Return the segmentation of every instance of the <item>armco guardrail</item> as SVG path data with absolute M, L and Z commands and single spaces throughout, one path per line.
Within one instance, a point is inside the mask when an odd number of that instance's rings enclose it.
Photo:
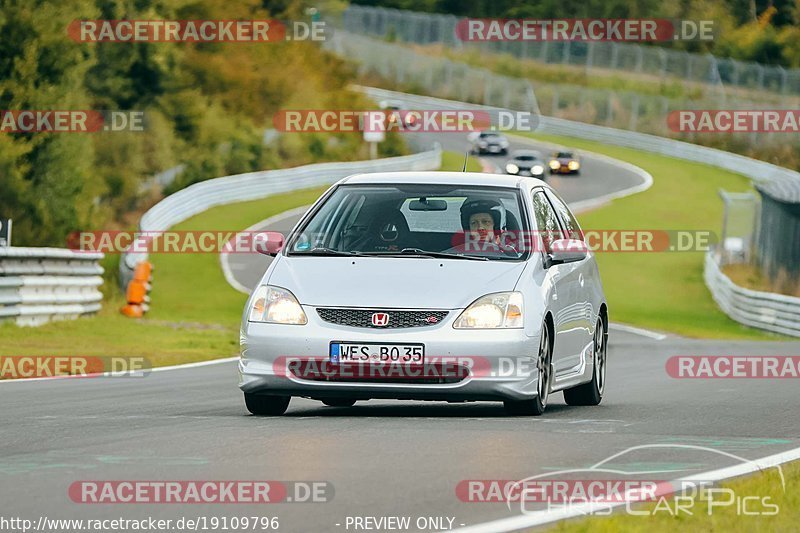
M 433 149 L 412 155 L 364 161 L 335 163 L 321 163 L 286 169 L 270 170 L 217 178 L 192 185 L 169 196 L 148 210 L 140 221 L 139 230 L 143 232 L 154 232 L 163 231 L 192 216 L 215 206 L 267 197 L 276 194 L 330 184 L 350 174 L 366 172 L 438 169 L 441 165 L 441 148 L 437 145 Z M 120 281 L 123 286 L 127 286 L 138 263 L 147 260 L 147 253 L 126 253 L 120 262 Z
M 102 293 L 98 290 L 103 281 L 103 270 L 98 261 L 104 257 L 102 253 L 79 252 L 55 248 L 0 247 L 0 320 L 12 319 L 21 325 L 39 325 L 51 320 L 77 318 L 82 315 L 96 313 L 101 307 Z
M 715 259 L 713 250 L 706 254 L 704 270 L 704 279 L 711 292 L 714 299 L 721 309 L 733 319 L 743 324 L 791 336 L 800 337 L 800 298 L 748 289 L 736 285 L 721 271 Z

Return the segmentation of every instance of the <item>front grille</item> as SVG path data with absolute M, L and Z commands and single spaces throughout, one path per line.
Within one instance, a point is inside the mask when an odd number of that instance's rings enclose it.
M 363 309 L 331 308 L 317 308 L 318 313 L 322 320 L 335 324 L 356 327 L 380 329 L 390 329 L 432 326 L 441 323 L 448 314 L 448 311 L 399 310 Z M 376 313 L 384 313 L 388 315 L 388 324 L 384 326 L 377 326 L 372 324 L 372 316 Z

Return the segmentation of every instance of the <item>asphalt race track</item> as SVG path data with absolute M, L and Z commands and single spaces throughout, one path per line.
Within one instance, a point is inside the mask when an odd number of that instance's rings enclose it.
M 569 468 L 587 468 L 617 453 L 629 451 L 612 460 L 615 467 L 651 479 L 673 479 L 742 463 L 724 452 L 745 459 L 757 459 L 800 447 L 800 423 L 797 414 L 797 387 L 794 380 L 677 380 L 666 375 L 665 362 L 672 355 L 798 355 L 800 342 L 754 342 L 702 341 L 630 332 L 611 325 L 608 382 L 604 403 L 597 407 L 570 407 L 555 393 L 543 418 L 507 417 L 500 403 L 360 402 L 351 408 L 324 407 L 320 402 L 294 398 L 284 417 L 261 418 L 248 415 L 238 388 L 235 361 L 151 373 L 147 376 L 0 383 L 0 403 L 6 427 L 13 421 L 15 431 L 5 431 L 0 444 L 3 514 L 36 520 L 46 512 L 49 518 L 178 518 L 262 516 L 279 517 L 280 532 L 355 531 L 354 517 L 410 516 L 412 531 L 467 527 L 521 514 L 519 505 L 462 502 L 455 492 L 461 480 L 516 480 Z M 68 495 L 69 486 L 79 480 L 209 480 L 324 481 L 332 484 L 332 499 L 325 503 L 276 503 L 271 505 L 75 504 Z M 639 178 L 606 162 L 586 157 L 582 177 L 563 177 L 551 181 L 572 202 L 637 185 Z M 265 256 L 232 255 L 231 270 L 241 283 L 252 287 L 267 265 Z M 288 231 L 297 219 L 296 215 L 268 225 L 267 229 Z M 488 525 L 481 530 L 498 532 L 500 525 Z M 629 450 L 646 444 L 660 447 Z
M 694 445 L 755 459 L 800 446 L 796 384 L 791 380 L 676 380 L 665 375 L 665 358 L 677 354 L 797 354 L 800 343 L 770 343 L 695 341 L 670 336 L 660 341 L 611 329 L 608 393 L 599 407 L 568 407 L 556 393 L 542 418 L 508 418 L 500 403 L 361 402 L 352 408 L 331 408 L 310 400 L 294 398 L 285 417 L 259 418 L 248 415 L 236 385 L 236 362 L 151 373 L 145 377 L 78 379 L 0 383 L 0 401 L 6 423 L 13 421 L 16 431 L 6 432 L 0 448 L 3 482 L 0 495 L 5 515 L 37 518 L 46 511 L 49 518 L 163 518 L 267 515 L 280 517 L 281 531 L 354 531 L 345 527 L 347 516 L 454 517 L 453 527 L 468 526 L 520 513 L 518 506 L 508 510 L 503 503 L 462 503 L 455 494 L 459 481 L 473 479 L 515 480 L 566 468 L 587 467 L 630 447 L 649 444 Z M 243 480 L 330 481 L 335 497 L 329 503 L 285 503 L 270 505 L 175 505 L 75 504 L 68 498 L 68 487 L 77 480 Z M 618 468 L 659 473 L 659 480 L 709 471 L 739 462 L 713 452 L 669 448 L 633 451 L 613 461 Z

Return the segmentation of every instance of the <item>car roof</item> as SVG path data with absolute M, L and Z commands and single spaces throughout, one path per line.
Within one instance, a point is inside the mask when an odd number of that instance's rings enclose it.
M 490 186 L 520 188 L 526 183 L 530 183 L 530 179 L 512 175 L 469 172 L 421 171 L 404 171 L 402 172 L 383 172 L 355 174 L 342 179 L 336 184 L 430 184 L 476 186 Z M 549 184 L 541 183 L 549 188 Z

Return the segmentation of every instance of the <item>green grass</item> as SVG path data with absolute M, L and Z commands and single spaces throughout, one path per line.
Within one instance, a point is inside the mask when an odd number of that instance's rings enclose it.
M 648 515 L 635 516 L 620 512 L 608 517 L 597 517 L 561 522 L 548 531 L 578 533 L 588 532 L 597 533 L 615 533 L 621 531 L 636 533 L 708 532 L 743 531 L 788 532 L 796 531 L 800 522 L 800 461 L 782 466 L 787 487 L 784 493 L 777 469 L 771 468 L 752 476 L 727 482 L 720 485 L 734 491 L 734 501 L 749 497 L 758 498 L 747 502 L 747 510 L 765 513 L 774 511 L 773 504 L 778 506 L 775 516 L 749 516 L 737 513 L 737 506 L 713 506 L 710 515 L 708 499 L 718 503 L 725 501 L 730 497 L 720 492 L 695 499 L 692 506 L 684 505 L 692 515 L 683 512 L 671 515 L 665 504 L 656 503 L 632 507 L 637 512 L 647 511 Z M 675 503 L 669 497 L 665 500 L 671 510 L 675 511 Z
M 158 366 L 228 357 L 238 354 L 238 327 L 246 296 L 228 285 L 222 273 L 218 254 L 151 254 L 154 266 L 150 312 L 142 319 L 131 319 L 120 315 L 119 308 L 124 304 L 121 292 L 114 287 L 112 279 L 106 282 L 103 309 L 98 315 L 73 321 L 52 322 L 37 328 L 21 328 L 8 322 L 0 327 L 0 355 L 80 355 L 103 356 L 121 355 L 146 357 L 151 365 Z M 311 203 L 324 191 L 325 187 L 213 208 L 174 227 L 175 230 L 239 230 L 263 219 L 295 207 Z M 115 268 L 119 258 L 108 256 L 105 265 L 108 271 Z
M 102 311 L 95 316 L 72 321 L 53 322 L 36 328 L 22 328 L 10 323 L 0 324 L 0 355 L 42 355 L 139 356 L 146 357 L 152 366 L 161 366 L 238 355 L 238 331 L 241 314 L 247 297 L 230 286 L 224 278 L 217 254 L 150 254 L 154 267 L 150 310 L 143 319 L 132 319 L 122 316 L 118 311 L 124 303 L 123 295 L 116 285 L 115 274 L 120 256 L 108 254 L 102 263 L 107 270 Z M 241 230 L 261 220 L 296 207 L 313 203 L 327 188 L 322 187 L 278 195 L 258 200 L 216 207 L 195 216 L 172 228 L 176 230 Z M 461 170 L 464 156 L 454 152 L 444 152 L 442 170 Z M 481 170 L 477 159 L 470 157 L 467 170 Z
M 445 151 L 442 155 L 442 165 L 440 170 L 447 171 L 460 171 L 463 169 L 464 161 L 464 155 L 456 152 Z M 470 156 L 467 163 L 467 171 L 472 172 L 481 172 L 482 168 L 479 161 L 476 157 Z
M 681 334 L 690 337 L 744 339 L 785 339 L 780 336 L 741 325 L 730 319 L 717 307 L 703 281 L 703 252 L 631 253 L 599 252 L 597 256 L 612 320 Z M 603 154 L 637 165 L 650 173 L 654 180 L 652 187 L 644 192 L 613 201 L 610 205 L 579 215 L 579 221 L 584 229 L 634 229 L 707 230 L 719 235 L 722 219 L 722 204 L 717 190 L 746 191 L 751 188 L 750 180 L 743 176 L 714 167 L 630 149 L 570 138 L 537 134 L 532 136 L 538 139 Z M 577 179 L 590 180 L 593 176 L 585 174 Z

